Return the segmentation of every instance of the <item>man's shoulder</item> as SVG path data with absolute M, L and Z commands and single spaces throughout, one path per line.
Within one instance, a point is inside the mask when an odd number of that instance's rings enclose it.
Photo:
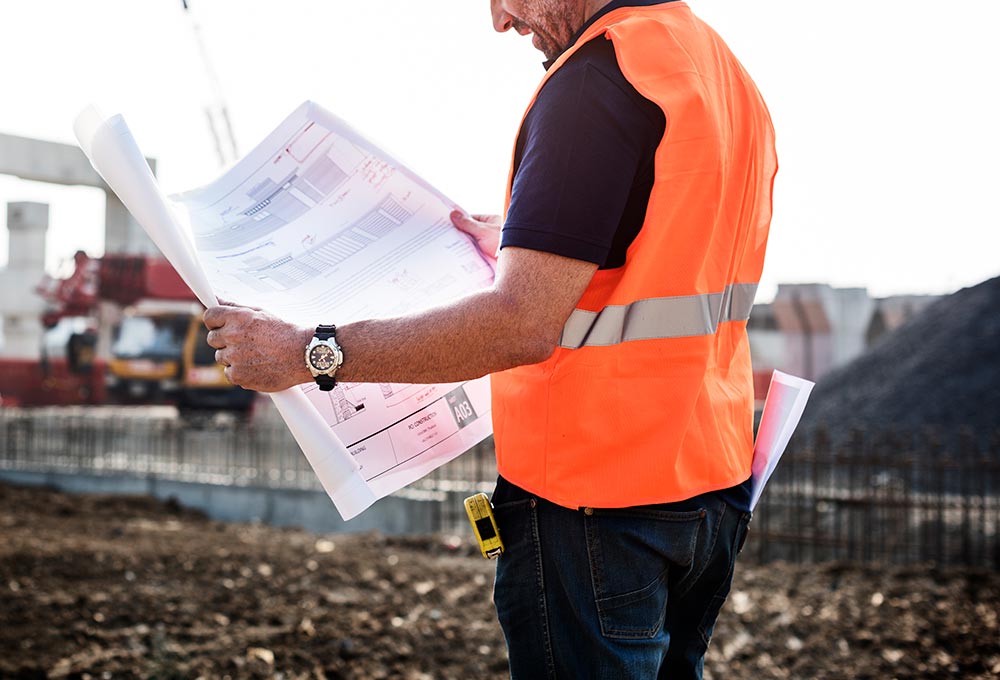
M 594 38 L 581 45 L 550 78 L 550 83 L 573 80 L 583 76 L 589 71 L 595 71 L 613 80 L 620 80 L 624 84 L 625 80 L 618 62 L 613 43 L 602 35 Z
M 624 117 L 631 118 L 636 111 L 641 119 L 647 119 L 653 127 L 662 128 L 662 114 L 654 104 L 640 94 L 624 75 L 618 61 L 614 43 L 600 35 L 581 45 L 551 76 L 539 93 L 536 106 L 533 111 L 554 109 L 563 112 L 568 108 L 579 111 L 596 109 L 615 113 L 614 118 Z

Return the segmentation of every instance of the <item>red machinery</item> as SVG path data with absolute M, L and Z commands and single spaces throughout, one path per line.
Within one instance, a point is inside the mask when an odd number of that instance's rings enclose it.
M 80 319 L 66 341 L 65 351 L 54 354 L 42 347 L 39 360 L 0 359 L 2 404 L 30 406 L 104 403 L 106 399 L 106 369 L 109 358 L 98 353 L 100 322 L 107 322 L 101 303 L 111 303 L 110 308 L 120 310 L 142 300 L 167 300 L 194 303 L 196 298 L 169 263 L 160 258 L 138 255 L 108 255 L 99 259 L 90 258 L 81 250 L 74 255 L 74 272 L 65 279 L 45 278 L 36 290 L 48 304 L 42 318 L 43 326 L 51 331 L 64 319 Z

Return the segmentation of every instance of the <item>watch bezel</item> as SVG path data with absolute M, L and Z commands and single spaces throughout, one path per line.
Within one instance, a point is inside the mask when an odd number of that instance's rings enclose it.
M 313 377 L 324 376 L 334 377 L 337 371 L 343 363 L 343 352 L 334 336 L 327 339 L 320 339 L 314 336 L 305 349 L 305 361 L 308 369 Z M 313 351 L 319 346 L 323 346 L 327 348 L 332 352 L 333 362 L 332 366 L 326 369 L 319 368 L 313 363 L 312 356 Z

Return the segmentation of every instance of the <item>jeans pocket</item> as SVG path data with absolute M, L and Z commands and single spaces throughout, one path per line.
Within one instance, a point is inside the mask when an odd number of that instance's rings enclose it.
M 532 524 L 530 511 L 533 507 L 531 499 L 526 498 L 503 503 L 493 506 L 493 512 L 500 539 L 504 545 L 506 553 L 512 549 L 524 549 L 526 545 L 531 544 Z
M 680 512 L 635 508 L 618 510 L 596 510 L 593 515 L 586 517 L 588 547 L 593 586 L 602 633 L 605 637 L 619 639 L 646 639 L 654 637 L 661 630 L 667 605 L 668 577 L 670 569 L 690 565 L 695 557 L 698 534 L 706 516 L 705 509 Z
M 501 615 L 507 608 L 519 609 L 518 601 L 523 599 L 526 595 L 533 594 L 536 587 L 537 551 L 531 503 L 530 499 L 521 499 L 497 505 L 494 509 L 494 514 L 500 539 L 504 546 L 504 551 L 497 560 L 496 582 L 494 592 L 494 601 Z M 515 593 L 510 597 L 503 597 L 509 593 Z
M 740 513 L 730 510 L 726 515 L 735 517 L 736 525 L 735 529 L 729 528 L 733 535 L 728 543 L 721 541 L 713 557 L 714 565 L 710 570 L 712 578 L 707 575 L 700 587 L 705 590 L 712 589 L 711 598 L 698 626 L 698 630 L 705 648 L 707 649 L 716 621 L 731 590 L 736 560 L 743 548 L 749 531 L 750 513 Z

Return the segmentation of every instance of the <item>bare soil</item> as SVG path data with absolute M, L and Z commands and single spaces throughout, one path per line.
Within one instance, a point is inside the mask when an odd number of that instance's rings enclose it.
M 480 558 L 466 538 L 443 536 L 393 538 L 372 534 L 319 536 L 301 530 L 219 523 L 169 502 L 123 496 L 71 496 L 51 490 L 0 486 L 0 678 L 404 678 L 506 678 L 506 649 L 491 606 L 492 564 Z M 1000 678 L 1000 574 L 977 570 L 943 571 L 928 567 L 881 569 L 839 565 L 745 565 L 740 565 L 732 595 L 723 612 L 706 664 L 706 678 L 882 679 L 887 678 Z

